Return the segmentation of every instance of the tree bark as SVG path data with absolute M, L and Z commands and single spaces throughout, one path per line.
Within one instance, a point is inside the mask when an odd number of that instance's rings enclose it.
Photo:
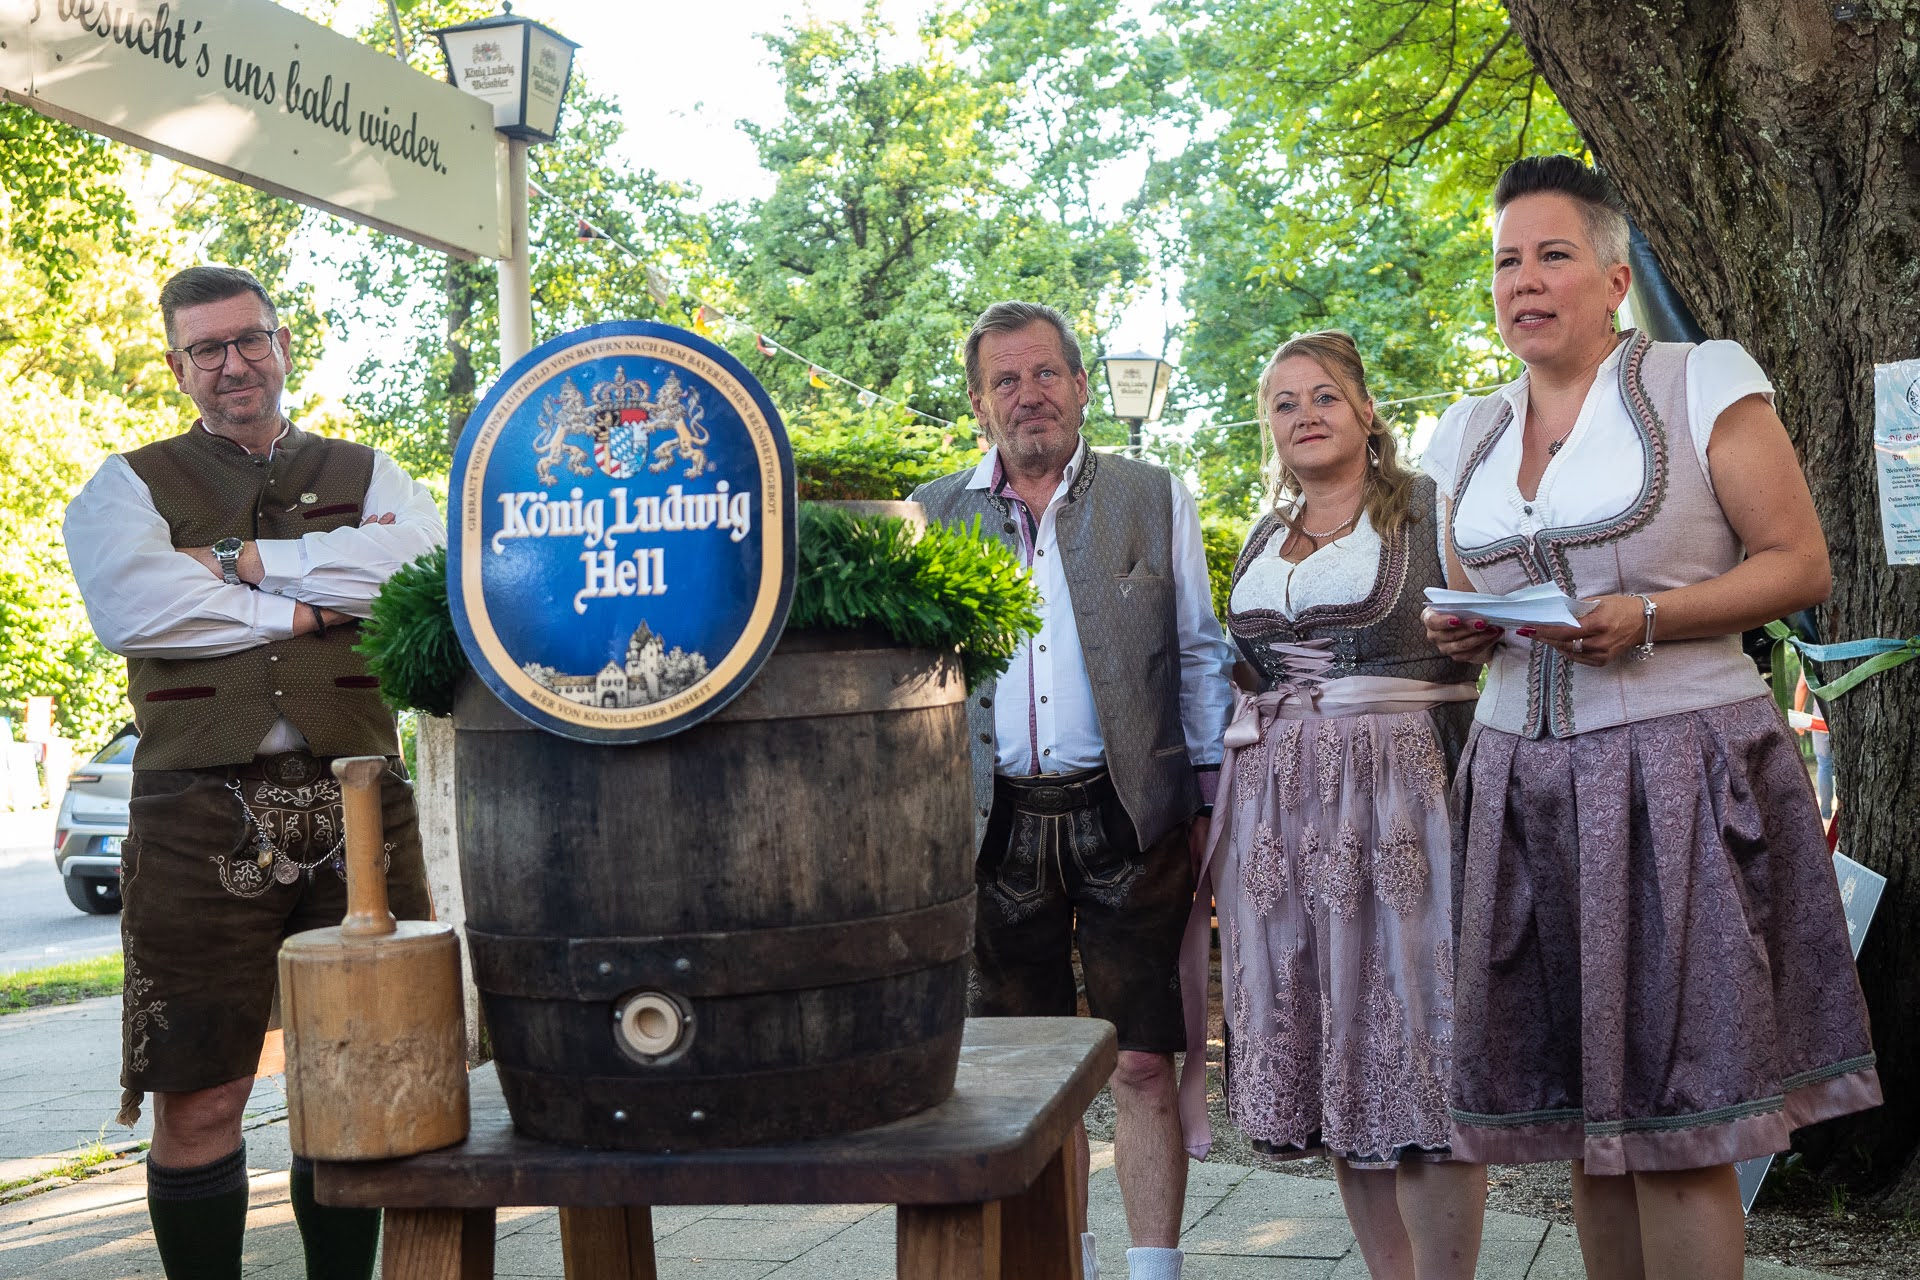
M 1920 632 L 1920 575 L 1888 565 L 1879 524 L 1873 443 L 1872 365 L 1920 356 L 1920 5 L 1913 0 L 1584 0 L 1506 0 L 1513 25 L 1604 169 L 1611 174 L 1672 281 L 1709 336 L 1738 339 L 1776 383 L 1778 409 L 1801 452 L 1832 555 L 1836 587 L 1821 617 L 1826 640 L 1910 636 Z M 1920 1206 L 1920 1163 L 1909 1160 L 1920 1139 L 1920 757 L 1912 748 L 1920 717 L 1920 664 L 1910 664 L 1862 684 L 1832 707 L 1832 743 L 1844 798 L 1843 851 L 1886 875 L 1889 883 L 1860 960 L 1887 1105 L 1828 1132 L 1833 1149 L 1866 1154 L 1875 1181 L 1898 1180 L 1893 1199 Z

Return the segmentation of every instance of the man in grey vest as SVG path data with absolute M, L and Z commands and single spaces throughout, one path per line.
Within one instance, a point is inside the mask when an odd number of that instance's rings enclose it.
M 1090 449 L 1080 434 L 1089 388 L 1077 340 L 1059 312 L 1037 304 L 1003 301 L 984 312 L 966 339 L 965 364 L 970 400 L 993 445 L 979 466 L 932 482 L 913 494 L 935 520 L 961 524 L 976 517 L 1028 564 L 1041 595 L 1042 626 L 996 683 L 974 691 L 969 706 L 976 806 L 978 911 L 969 1012 L 977 1016 L 1072 1016 L 1078 1006 L 1070 950 L 1078 947 L 1089 1010 L 1119 1028 L 1119 1063 L 1110 1082 L 1117 1109 L 1115 1160 L 1132 1241 L 1127 1260 L 1132 1280 L 1172 1280 L 1180 1271 L 1179 1231 L 1187 1162 L 1176 1106 L 1173 1054 L 1185 1046 L 1176 958 L 1192 895 L 1192 851 L 1203 844 L 1230 706 L 1231 653 L 1214 618 L 1198 515 L 1186 489 L 1163 468 Z M 1085 1232 L 1086 1138 L 1082 1127 L 1077 1185 L 1085 1274 L 1098 1276 L 1094 1240 Z
M 268 1027 L 280 940 L 297 931 L 339 923 L 344 912 L 343 831 L 332 757 L 370 754 L 392 757 L 382 796 L 391 905 L 403 919 L 431 915 L 415 815 L 392 718 L 354 645 L 371 600 L 395 569 L 446 541 L 435 499 L 377 450 L 300 431 L 280 411 L 292 342 L 263 286 L 246 271 L 197 266 L 175 275 L 160 292 L 169 368 L 201 417 L 184 433 L 108 459 L 69 506 L 62 532 L 93 628 L 105 646 L 127 658 L 138 741 L 123 861 L 123 1124 L 136 1123 L 144 1093 L 154 1093 L 154 1128 L 147 1169 L 150 1218 L 164 1270 L 172 1280 L 238 1280 L 249 1191 L 241 1122 Z M 379 1213 L 327 1208 L 314 1202 L 311 1167 L 297 1158 L 288 1183 L 312 1278 L 365 1280 L 372 1274 Z

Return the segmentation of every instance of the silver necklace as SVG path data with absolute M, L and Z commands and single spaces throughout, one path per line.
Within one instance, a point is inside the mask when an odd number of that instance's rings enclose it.
M 1316 541 L 1326 539 L 1355 523 L 1361 511 L 1357 508 L 1347 518 L 1329 530 L 1322 532 L 1317 532 L 1306 528 L 1303 524 L 1299 527 L 1300 531 Z

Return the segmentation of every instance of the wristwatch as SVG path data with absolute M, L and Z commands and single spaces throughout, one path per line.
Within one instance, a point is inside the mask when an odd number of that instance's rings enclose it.
M 230 536 L 215 542 L 210 546 L 210 551 L 220 565 L 224 581 L 231 585 L 239 585 L 241 580 L 237 572 L 237 562 L 244 546 L 243 540 Z

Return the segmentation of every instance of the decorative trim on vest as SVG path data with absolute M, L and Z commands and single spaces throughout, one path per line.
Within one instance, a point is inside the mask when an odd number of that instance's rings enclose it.
M 1409 565 L 1410 521 L 1403 521 L 1397 529 L 1380 537 L 1381 553 L 1374 583 L 1368 594 L 1357 602 L 1310 606 L 1291 617 L 1279 610 L 1255 609 L 1233 612 L 1236 622 L 1243 620 L 1256 624 L 1244 633 L 1264 640 L 1278 634 L 1295 638 L 1316 629 L 1337 628 L 1358 629 L 1376 625 L 1393 610 L 1406 584 Z M 1236 585 L 1279 530 L 1287 526 L 1278 512 L 1270 512 L 1256 528 L 1235 565 L 1232 582 Z
M 1617 515 L 1587 524 L 1542 530 L 1532 536 L 1512 535 L 1480 547 L 1463 549 L 1456 540 L 1457 520 L 1450 521 L 1447 538 L 1462 568 L 1482 570 L 1499 563 L 1518 568 L 1530 584 L 1551 582 L 1569 594 L 1579 594 L 1571 563 L 1571 552 L 1598 548 L 1627 538 L 1647 528 L 1661 512 L 1671 488 L 1671 449 L 1668 426 L 1646 389 L 1643 366 L 1654 342 L 1642 331 L 1627 331 L 1615 375 L 1628 419 L 1642 446 L 1642 486 L 1633 501 Z M 1525 735 L 1567 737 L 1577 733 L 1571 660 L 1552 647 L 1536 643 L 1529 651 Z M 1503 394 L 1494 422 L 1470 445 L 1452 493 L 1452 511 L 1458 511 L 1472 479 L 1514 421 L 1512 403 Z

